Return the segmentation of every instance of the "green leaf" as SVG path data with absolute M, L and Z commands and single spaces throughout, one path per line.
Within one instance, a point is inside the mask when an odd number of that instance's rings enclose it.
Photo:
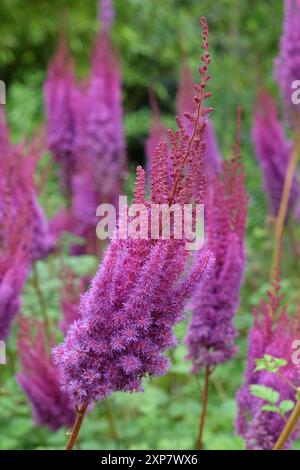
M 291 400 L 285 400 L 280 403 L 279 407 L 282 414 L 285 414 L 293 409 L 295 405 L 293 401 Z
M 279 393 L 275 390 L 270 387 L 269 387 L 262 385 L 256 384 L 254 384 L 250 386 L 251 393 L 255 396 L 264 400 L 270 403 L 275 404 L 277 403 L 280 397 Z
M 262 411 L 273 412 L 280 414 L 281 414 L 281 412 L 280 408 L 275 405 L 265 405 L 261 407 Z
M 278 358 L 274 357 L 268 354 L 267 354 L 263 356 L 263 358 L 256 359 L 256 367 L 254 370 L 254 372 L 265 370 L 266 370 L 272 373 L 277 373 L 281 367 L 285 366 L 287 363 L 286 359 Z

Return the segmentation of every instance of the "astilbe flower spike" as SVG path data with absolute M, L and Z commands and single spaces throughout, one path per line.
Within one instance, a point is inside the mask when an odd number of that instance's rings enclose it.
M 224 162 L 222 172 L 211 180 L 209 191 L 205 206 L 206 212 L 206 242 L 208 249 L 215 255 L 215 264 L 206 283 L 196 294 L 191 302 L 192 318 L 185 341 L 188 349 L 187 358 L 193 362 L 192 373 L 198 373 L 200 369 L 207 367 L 211 370 L 218 364 L 226 362 L 236 354 L 237 349 L 233 342 L 237 334 L 233 323 L 233 319 L 239 303 L 239 295 L 245 267 L 244 237 L 247 209 L 247 198 L 244 171 L 239 157 L 235 156 L 230 160 Z
M 264 181 L 264 187 L 268 198 L 270 214 L 275 217 L 278 215 L 285 179 L 287 169 L 291 155 L 293 146 L 292 142 L 287 139 L 285 132 L 278 118 L 276 106 L 272 99 L 264 90 L 260 90 L 254 118 L 254 124 L 252 132 L 252 136 L 256 154 L 260 164 Z M 299 186 L 297 176 L 295 176 L 292 185 L 289 199 L 288 210 L 288 216 L 294 210 L 299 194 Z
M 85 155 L 90 166 L 90 173 L 93 177 L 93 187 L 98 193 L 98 200 L 113 203 L 121 192 L 125 166 L 125 143 L 123 125 L 123 120 L 120 67 L 111 42 L 110 31 L 113 15 L 109 12 L 113 11 L 111 2 L 106 0 L 101 2 L 100 14 L 101 24 L 101 30 L 96 41 L 92 62 L 92 69 L 86 96 L 85 111 L 86 115 L 84 143 Z
M 222 157 L 219 148 L 213 125 L 210 119 L 208 120 L 205 133 L 206 134 L 205 141 L 206 147 L 205 158 L 206 171 L 209 175 L 220 171 L 222 162 Z M 181 115 L 186 111 L 190 112 L 192 104 L 192 88 L 193 78 L 191 70 L 184 59 L 176 100 L 176 110 Z
M 73 107 L 76 99 L 76 86 L 73 62 L 67 44 L 66 37 L 62 33 L 58 48 L 53 58 L 48 67 L 47 79 L 44 86 L 45 106 L 46 117 L 47 139 L 48 146 L 52 154 L 53 158 L 60 166 L 60 172 L 61 186 L 64 193 L 70 198 L 72 191 L 72 177 L 76 169 L 75 138 L 75 115 Z
M 184 239 L 145 239 L 119 238 L 119 228 L 88 291 L 80 302 L 80 319 L 71 326 L 67 333 L 64 343 L 54 349 L 54 358 L 60 370 L 63 390 L 71 394 L 76 404 L 84 409 L 89 402 L 104 399 L 115 391 L 141 391 L 143 377 L 164 374 L 168 367 L 168 361 L 164 354 L 165 350 L 174 345 L 173 326 L 182 319 L 185 301 L 205 277 L 210 268 L 212 260 L 210 253 L 201 251 L 191 267 Z M 168 174 L 167 144 L 160 144 L 154 153 L 151 177 L 151 201 L 145 201 L 145 172 L 138 166 L 134 198 L 135 203 L 144 203 L 149 211 L 152 203 L 176 203 L 180 205 L 193 200 L 193 185 L 202 171 L 203 141 L 207 118 L 210 108 L 205 108 L 204 103 L 209 94 L 204 93 L 207 80 L 207 66 L 210 60 L 208 49 L 208 32 L 206 20 L 202 17 L 203 37 L 203 65 L 200 69 L 201 83 L 195 85 L 194 112 L 178 119 L 178 130 L 169 133 L 172 152 L 172 175 Z M 68 445 L 71 449 L 78 430 L 78 420 Z M 188 122 L 192 122 L 192 134 L 186 130 Z
M 300 33 L 299 29 L 300 17 L 300 0 L 284 0 L 284 5 L 285 11 L 283 31 L 280 43 L 280 52 L 275 64 L 275 76 L 280 86 L 282 97 L 284 102 L 287 116 L 293 125 L 299 126 L 300 106 L 292 102 L 292 93 L 296 90 L 292 88 L 293 81 L 299 81 L 300 73 Z
M 299 318 L 287 316 L 285 305 L 282 307 L 282 297 L 280 291 L 280 286 L 277 282 L 273 285 L 273 290 L 268 293 L 268 301 L 262 300 L 258 308 L 254 310 L 254 324 L 250 331 L 248 343 L 248 357 L 244 383 L 237 395 L 238 409 L 238 414 L 236 426 L 237 433 L 243 437 L 248 450 L 272 450 L 285 426 L 285 421 L 283 417 L 272 411 L 266 411 L 261 408 L 267 403 L 262 399 L 255 396 L 251 393 L 250 386 L 256 384 L 270 387 L 281 395 L 279 401 L 288 400 L 295 402 L 295 391 L 291 386 L 299 387 L 300 383 L 299 369 L 291 362 L 292 346 L 295 339 L 299 338 L 300 328 Z M 264 357 L 266 355 L 286 360 L 286 365 L 280 369 L 280 374 L 267 371 L 269 370 L 254 371 L 256 366 L 256 360 Z M 285 444 L 287 449 L 300 432 L 296 430 Z
M 21 370 L 16 377 L 24 392 L 27 396 L 31 404 L 34 420 L 37 425 L 47 427 L 54 432 L 63 426 L 70 427 L 74 421 L 75 415 L 73 404 L 67 395 L 61 390 L 56 366 L 53 364 L 46 340 L 45 326 L 43 322 L 27 318 L 23 316 L 19 322 L 18 350 L 21 366 Z

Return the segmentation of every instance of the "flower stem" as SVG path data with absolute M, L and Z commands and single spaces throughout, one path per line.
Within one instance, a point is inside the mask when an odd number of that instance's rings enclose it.
M 72 450 L 80 431 L 81 427 L 85 414 L 88 404 L 83 404 L 80 409 L 76 407 L 76 415 L 77 415 L 75 423 L 73 427 L 66 446 L 66 450 Z
M 200 420 L 199 431 L 196 447 L 198 450 L 202 450 L 202 444 L 203 434 L 206 416 L 207 406 L 208 402 L 209 388 L 209 382 L 210 370 L 208 366 L 207 366 L 205 370 L 205 380 L 203 393 L 202 410 L 201 416 Z
M 274 447 L 273 446 L 273 450 L 282 450 L 289 437 L 293 431 L 300 417 L 300 389 L 297 389 L 297 401 L 295 406 L 283 430 Z
M 280 264 L 284 226 L 286 219 L 291 189 L 296 168 L 299 154 L 300 146 L 300 136 L 298 135 L 295 142 L 289 163 L 287 168 L 281 200 L 275 228 L 275 241 L 274 245 L 272 266 L 271 275 L 271 282 L 276 281 L 278 274 L 280 270 Z

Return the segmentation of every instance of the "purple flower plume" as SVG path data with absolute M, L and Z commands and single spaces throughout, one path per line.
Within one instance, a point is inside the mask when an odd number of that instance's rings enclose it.
M 200 251 L 191 265 L 184 239 L 153 239 L 149 237 L 145 239 L 120 238 L 120 226 L 109 247 L 89 290 L 82 298 L 80 304 L 80 318 L 69 328 L 64 343 L 54 349 L 54 358 L 60 370 L 63 390 L 67 391 L 78 405 L 106 398 L 115 391 L 141 391 L 143 377 L 164 374 L 168 367 L 168 360 L 163 353 L 174 344 L 173 326 L 182 319 L 185 302 L 205 277 L 211 266 L 212 258 L 209 252 Z M 195 85 L 194 112 L 177 119 L 178 128 L 175 132 L 169 131 L 173 170 L 169 175 L 168 145 L 161 143 L 154 152 L 152 162 L 150 200 L 145 200 L 146 177 L 143 169 L 138 166 L 134 199 L 135 203 L 144 204 L 150 212 L 151 203 L 176 203 L 180 205 L 193 202 L 194 185 L 202 173 L 204 146 L 203 139 L 209 108 L 205 108 L 204 103 L 209 94 L 205 94 L 206 73 L 210 58 L 207 48 L 208 29 L 205 18 L 202 17 L 204 58 L 205 67 L 200 68 L 201 84 Z M 195 131 L 190 135 L 190 121 Z
M 75 142 L 75 130 L 73 102 L 76 98 L 76 85 L 73 64 L 65 37 L 62 35 L 57 51 L 48 68 L 47 78 L 44 87 L 47 134 L 47 142 L 54 159 L 60 166 L 60 170 L 61 186 L 64 193 L 69 196 L 71 195 L 71 180 L 76 167 Z
M 272 450 L 285 425 L 283 417 L 271 411 L 265 411 L 261 408 L 267 403 L 252 394 L 249 386 L 256 384 L 267 386 L 280 393 L 280 401 L 287 400 L 295 401 L 295 392 L 286 379 L 299 388 L 300 383 L 299 370 L 291 363 L 292 345 L 294 340 L 299 338 L 300 328 L 298 319 L 287 316 L 285 307 L 280 306 L 282 299 L 280 295 L 279 286 L 275 286 L 275 291 L 269 294 L 268 302 L 261 301 L 260 305 L 254 312 L 254 324 L 250 331 L 248 345 L 248 357 L 244 383 L 237 395 L 238 409 L 238 414 L 236 427 L 238 434 L 242 436 L 248 450 Z M 256 359 L 262 358 L 267 354 L 287 361 L 287 365 L 280 369 L 280 375 L 263 370 L 254 372 Z M 290 446 L 299 433 L 299 428 L 288 440 L 286 447 Z
M 281 89 L 281 93 L 283 98 L 287 114 L 291 122 L 299 119 L 300 111 L 300 106 L 292 103 L 292 93 L 295 91 L 292 87 L 293 81 L 300 81 L 300 32 L 299 28 L 300 20 L 300 0 L 284 0 L 285 10 L 285 15 L 284 19 L 283 32 L 280 43 L 280 52 L 275 64 L 275 75 Z
M 85 109 L 86 115 L 84 143 L 85 153 L 90 169 L 90 173 L 93 177 L 93 187 L 98 193 L 98 201 L 114 202 L 116 197 L 121 193 L 125 167 L 125 146 L 121 90 L 121 79 L 118 61 L 110 40 L 110 31 L 106 28 L 102 28 L 96 41 L 93 58 L 91 75 L 87 91 Z
M 18 340 L 18 349 L 22 370 L 16 376 L 18 382 L 27 396 L 31 404 L 34 420 L 37 425 L 48 427 L 50 430 L 55 431 L 64 426 L 70 427 L 74 423 L 75 415 L 74 407 L 66 394 L 61 391 L 57 372 L 57 368 L 53 363 L 47 347 L 45 329 L 44 323 L 36 320 L 21 317 L 19 324 L 20 328 Z
M 212 179 L 208 196 L 205 204 L 206 216 L 206 239 L 207 248 L 215 255 L 215 264 L 203 288 L 198 290 L 192 301 L 192 317 L 185 342 L 188 349 L 187 358 L 193 362 L 192 372 L 197 374 L 202 367 L 213 367 L 230 359 L 236 354 L 236 347 L 233 343 L 237 333 L 232 321 L 238 306 L 240 289 L 242 282 L 245 265 L 244 244 L 244 237 L 247 209 L 247 198 L 243 168 L 239 159 L 235 157 L 223 164 L 223 172 Z
M 271 97 L 263 90 L 261 90 L 259 96 L 254 118 L 254 124 L 252 132 L 252 136 L 257 157 L 262 171 L 264 182 L 264 187 L 268 198 L 270 215 L 277 216 L 280 204 L 286 173 L 288 164 L 292 150 L 292 142 L 287 139 L 283 128 L 278 118 L 276 106 Z M 288 213 L 290 214 L 294 208 L 299 194 L 299 184 L 295 176 L 292 186 L 289 202 Z

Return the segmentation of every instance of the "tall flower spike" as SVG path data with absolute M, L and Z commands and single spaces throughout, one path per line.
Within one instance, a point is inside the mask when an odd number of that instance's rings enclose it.
M 185 59 L 182 68 L 181 78 L 179 84 L 176 100 L 176 107 L 177 111 L 181 116 L 185 111 L 192 112 L 192 100 L 193 96 L 192 89 L 193 78 L 192 73 Z M 206 171 L 213 174 L 216 172 L 220 171 L 221 167 L 222 157 L 219 148 L 213 125 L 210 119 L 208 120 L 206 128 L 206 139 L 205 137 L 206 151 L 205 153 L 206 157 L 205 161 L 206 167 Z
M 292 86 L 294 81 L 298 81 L 300 76 L 300 33 L 299 29 L 300 17 L 300 0 L 284 0 L 285 12 L 282 37 L 280 43 L 280 52 L 275 64 L 275 76 L 280 86 L 283 99 L 287 115 L 292 123 L 297 126 L 299 125 L 300 109 L 299 104 L 294 104 L 292 100 L 292 95 L 295 90 Z
M 71 180 L 76 168 L 76 158 L 74 146 L 75 135 L 74 128 L 74 117 L 73 102 L 75 91 L 75 79 L 72 59 L 67 44 L 65 36 L 61 35 L 59 46 L 48 68 L 47 78 L 44 87 L 47 136 L 47 143 L 54 159 L 60 166 L 60 170 L 61 186 L 63 191 L 67 196 L 71 196 Z
M 46 343 L 45 327 L 43 323 L 33 319 L 29 319 L 21 316 L 19 324 L 18 351 L 22 370 L 16 376 L 18 382 L 27 396 L 31 404 L 33 416 L 36 424 L 40 426 L 47 426 L 50 430 L 55 431 L 64 426 L 70 427 L 74 421 L 75 413 L 71 402 L 67 395 L 61 391 L 56 368 L 51 359 Z
M 287 139 L 283 128 L 278 118 L 276 106 L 272 99 L 264 90 L 260 90 L 256 107 L 252 135 L 255 149 L 261 168 L 264 181 L 264 187 L 268 198 L 269 206 L 269 211 L 272 216 L 277 216 L 279 208 L 283 190 L 286 172 L 292 151 L 292 142 Z M 296 176 L 293 182 L 289 200 L 288 214 L 291 214 L 295 206 L 299 193 L 299 185 Z
M 289 382 L 298 388 L 300 384 L 299 370 L 291 361 L 292 345 L 295 339 L 299 338 L 300 330 L 299 318 L 289 317 L 286 313 L 286 308 L 281 306 L 282 298 L 279 285 L 275 285 L 274 291 L 269 293 L 268 302 L 262 300 L 258 308 L 254 310 L 254 324 L 249 333 L 247 368 L 245 375 L 245 381 L 237 395 L 238 408 L 237 431 L 244 439 L 247 449 L 252 450 L 272 450 L 286 423 L 284 417 L 272 411 L 267 411 L 262 409 L 266 402 L 262 399 L 251 394 L 250 386 L 256 384 L 269 387 L 278 392 L 280 396 L 278 404 L 285 400 L 295 401 L 295 392 Z M 280 374 L 272 373 L 266 370 L 254 372 L 256 364 L 254 360 L 262 358 L 267 355 L 286 360 L 287 365 L 280 369 Z M 288 440 L 286 447 L 290 446 L 299 433 L 298 429 Z M 285 413 L 285 419 L 289 416 Z
M 240 289 L 242 282 L 245 265 L 244 242 L 244 236 L 247 208 L 247 200 L 244 171 L 240 159 L 234 156 L 231 160 L 224 162 L 223 171 L 212 179 L 205 206 L 206 212 L 206 239 L 207 248 L 215 255 L 215 264 L 207 281 L 203 288 L 198 290 L 192 301 L 192 317 L 185 342 L 188 349 L 187 358 L 193 362 L 192 372 L 197 373 L 204 367 L 211 368 L 232 358 L 236 353 L 234 342 L 236 331 L 233 324 L 233 319 L 238 306 Z
M 121 88 L 121 79 L 118 61 L 112 45 L 108 28 L 104 27 L 100 32 L 96 41 L 93 58 L 92 69 L 86 99 L 85 157 L 90 167 L 90 173 L 93 177 L 93 189 L 98 192 L 98 201 L 114 203 L 121 192 L 125 166 L 125 143 L 123 125 L 123 118 Z M 108 2 L 103 2 L 103 6 Z
M 89 402 L 104 399 L 115 391 L 126 391 L 130 392 L 142 390 L 143 377 L 164 374 L 168 367 L 168 361 L 163 353 L 174 344 L 173 326 L 183 317 L 184 303 L 207 274 L 211 266 L 212 259 L 210 253 L 201 251 L 192 266 L 185 245 L 185 239 L 148 239 L 119 238 L 117 233 L 109 247 L 90 288 L 80 302 L 80 319 L 70 327 L 63 344 L 54 349 L 54 358 L 60 369 L 63 389 L 70 393 L 77 405 L 85 405 Z M 208 44 L 208 32 L 206 20 L 202 18 L 203 33 L 204 65 L 201 69 L 201 84 L 195 86 L 197 92 L 194 101 L 194 114 L 180 120 L 178 130 L 170 134 L 173 152 L 174 172 L 169 180 L 166 169 L 168 168 L 163 144 L 159 146 L 152 169 L 151 199 L 143 203 L 151 211 L 151 204 L 160 199 L 170 203 L 183 204 L 186 200 L 192 203 L 193 195 L 186 183 L 198 178 L 202 167 L 198 163 L 208 111 L 203 105 L 207 96 L 204 92 L 209 61 Z M 141 203 L 145 193 L 145 175 L 143 170 L 139 167 L 134 200 Z M 192 123 L 192 135 L 185 130 L 184 119 Z

